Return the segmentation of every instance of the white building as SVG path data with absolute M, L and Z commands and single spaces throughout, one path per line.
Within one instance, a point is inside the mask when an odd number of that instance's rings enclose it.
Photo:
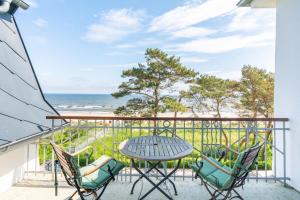
M 300 164 L 300 93 L 299 89 L 300 87 L 300 28 L 300 14 L 299 10 L 300 6 L 300 0 L 241 0 L 238 4 L 240 7 L 244 6 L 256 8 L 276 8 L 277 17 L 276 34 L 276 55 L 275 78 L 275 113 L 276 117 L 286 117 L 290 119 L 290 126 L 291 130 L 287 136 L 286 146 L 287 154 L 287 176 L 291 178 L 290 184 L 300 192 L 300 172 L 299 168 Z M 277 170 L 282 174 L 284 173 L 283 168 Z
M 38 145 L 30 145 L 33 141 L 48 133 L 51 128 L 51 121 L 45 119 L 47 115 L 56 115 L 58 114 L 46 101 L 43 95 L 24 44 L 13 15 L 19 7 L 26 10 L 29 6 L 21 0 L 0 0 L 0 192 L 6 189 L 16 182 L 22 179 L 24 175 L 24 171 L 32 170 L 38 166 Z

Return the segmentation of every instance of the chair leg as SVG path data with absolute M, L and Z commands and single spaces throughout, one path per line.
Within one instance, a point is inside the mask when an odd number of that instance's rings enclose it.
M 105 190 L 106 190 L 107 186 L 108 185 L 110 181 L 108 181 L 103 187 L 100 193 L 96 199 L 94 200 L 100 200 L 101 196 L 103 195 Z
M 233 199 L 231 198 L 230 198 L 232 194 L 232 190 L 228 190 L 226 194 L 222 200 L 227 200 L 228 198 Z
M 68 199 L 68 200 L 72 200 L 76 193 L 78 193 L 77 189 Z
M 85 199 L 82 193 L 80 192 L 78 192 L 79 196 L 80 196 L 81 200 L 85 200 Z
M 240 194 L 234 189 L 231 190 L 236 194 L 236 195 L 231 198 L 232 199 L 237 198 L 241 200 L 244 200 Z

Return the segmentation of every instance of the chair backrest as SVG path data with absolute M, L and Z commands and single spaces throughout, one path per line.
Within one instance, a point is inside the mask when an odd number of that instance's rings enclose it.
M 258 143 L 257 144 L 248 149 L 243 152 L 240 153 L 236 162 L 233 168 L 234 172 L 237 176 L 243 176 L 249 172 L 251 167 L 252 166 L 253 166 L 256 161 L 257 158 L 260 150 L 261 149 L 261 145 Z
M 74 181 L 77 179 L 75 178 L 80 176 L 76 166 L 73 165 L 75 165 L 73 157 L 69 153 L 65 152 L 62 148 L 55 144 L 56 143 L 51 142 L 51 145 L 54 151 L 59 162 L 64 175 L 69 184 L 74 185 Z

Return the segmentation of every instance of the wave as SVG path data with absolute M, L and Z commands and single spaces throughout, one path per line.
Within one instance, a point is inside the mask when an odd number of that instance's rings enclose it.
M 101 105 L 56 105 L 53 107 L 57 110 L 61 110 L 64 111 L 68 110 L 73 111 L 74 109 L 74 111 L 78 110 L 82 111 L 87 110 L 87 111 L 96 110 L 100 111 L 103 110 L 112 110 L 116 109 L 112 106 L 106 105 L 105 106 Z

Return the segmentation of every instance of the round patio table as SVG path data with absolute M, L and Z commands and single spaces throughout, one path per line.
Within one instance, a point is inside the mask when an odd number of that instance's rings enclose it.
M 134 168 L 141 175 L 134 183 L 131 190 L 132 195 L 135 187 L 135 186 L 140 180 L 144 178 L 154 186 L 139 199 L 143 199 L 156 189 L 157 189 L 166 197 L 171 200 L 172 198 L 162 189 L 160 187 L 161 184 L 168 180 L 172 185 L 176 196 L 177 194 L 176 187 L 174 183 L 170 178 L 177 170 L 180 167 L 181 159 L 191 154 L 193 150 L 193 146 L 181 139 L 176 137 L 168 137 L 155 135 L 153 136 L 144 136 L 132 138 L 124 141 L 119 145 L 119 152 L 125 156 L 130 158 Z M 171 161 L 173 160 L 177 160 L 177 165 L 170 173 L 166 174 L 161 171 L 158 167 L 162 162 L 167 161 Z M 152 180 L 146 175 L 155 170 L 164 178 L 156 184 Z M 144 173 L 139 169 L 137 164 L 136 164 L 135 160 L 142 160 L 148 163 L 150 168 Z

